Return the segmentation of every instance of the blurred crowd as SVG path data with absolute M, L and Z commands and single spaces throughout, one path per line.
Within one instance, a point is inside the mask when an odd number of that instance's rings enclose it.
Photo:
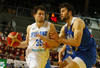
M 46 8 L 47 12 L 54 12 L 59 13 L 60 12 L 58 7 L 60 3 L 61 2 L 52 1 L 38 0 L 23 0 L 25 1 L 21 0 L 12 0 L 14 1 L 10 0 L 1 0 L 0 8 L 1 6 L 1 8 L 4 7 L 3 10 L 5 13 L 8 9 L 10 13 L 12 10 L 12 13 L 16 13 L 16 11 L 18 10 L 19 14 L 20 15 L 28 16 L 32 16 L 31 13 L 32 15 L 32 11 L 26 10 L 27 9 L 32 9 L 35 7 L 33 6 L 42 5 Z M 93 16 L 97 17 L 98 15 L 98 13 L 96 12 L 93 13 L 95 14 L 85 13 L 81 10 L 79 9 L 77 10 L 75 10 L 75 16 L 83 16 L 81 17 L 85 16 L 83 17 L 89 17 Z M 1 5 L 3 5 L 14 6 L 12 8 L 10 7 L 8 8 Z M 16 9 L 16 6 L 18 8 L 19 7 L 22 9 L 18 9 L 20 10 Z M 75 9 L 77 9 L 76 6 Z M 25 7 L 26 9 L 24 9 Z M 55 4 L 55 2 L 56 2 L 56 3 Z M 73 3 L 73 5 L 74 5 L 74 4 Z

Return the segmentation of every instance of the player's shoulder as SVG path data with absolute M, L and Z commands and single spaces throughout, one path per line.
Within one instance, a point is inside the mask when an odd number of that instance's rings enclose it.
M 51 22 L 47 21 L 44 22 L 47 24 L 51 24 Z
M 81 27 L 83 26 L 84 29 L 85 25 L 84 21 L 80 18 L 76 18 L 73 25 L 77 27 L 80 26 L 78 27 L 82 26 Z
M 51 22 L 47 21 L 45 21 L 44 26 L 44 27 L 48 27 L 51 26 Z
M 37 23 L 35 22 L 30 25 L 31 26 L 33 26 Z
M 30 30 L 31 25 L 28 25 L 27 28 L 27 30 Z
M 32 25 L 28 25 L 27 28 L 30 28 L 31 26 Z
M 36 22 L 33 23 L 27 27 L 31 28 L 35 28 L 36 26 Z
M 75 24 L 76 22 L 79 23 L 84 23 L 84 21 L 80 18 L 77 17 L 75 20 Z

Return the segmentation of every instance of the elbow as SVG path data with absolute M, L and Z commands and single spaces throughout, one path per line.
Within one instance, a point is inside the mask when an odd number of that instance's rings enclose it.
M 75 44 L 76 47 L 79 47 L 81 42 L 78 40 L 74 40 L 76 41 Z
M 76 42 L 76 47 L 79 47 L 80 46 L 80 42 Z

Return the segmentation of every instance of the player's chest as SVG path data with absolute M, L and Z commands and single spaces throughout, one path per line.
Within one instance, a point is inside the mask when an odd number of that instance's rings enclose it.
M 29 34 L 31 38 L 32 37 L 37 37 L 36 34 L 41 34 L 39 35 L 47 36 L 48 30 L 49 29 L 35 29 L 33 30 L 31 29 Z

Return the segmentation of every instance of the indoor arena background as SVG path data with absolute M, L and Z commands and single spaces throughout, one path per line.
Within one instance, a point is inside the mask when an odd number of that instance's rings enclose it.
M 9 45 L 7 45 L 7 36 L 10 32 L 14 31 L 19 32 L 22 36 L 23 41 L 25 40 L 26 36 L 26 30 L 27 26 L 33 23 L 34 23 L 33 10 L 34 6 L 41 5 L 45 6 L 45 7 L 47 11 L 45 15 L 45 20 L 52 22 L 55 26 L 57 30 L 58 34 L 61 28 L 65 23 L 60 20 L 60 16 L 59 7 L 58 9 L 59 4 L 61 4 L 65 2 L 67 2 L 71 4 L 75 7 L 75 16 L 78 17 L 79 17 L 84 20 L 95 40 L 97 44 L 97 59 L 96 64 L 92 67 L 95 68 L 100 68 L 100 4 L 99 0 L 65 0 L 49 0 L 51 1 L 45 0 L 0 0 L 1 1 L 0 4 L 0 68 L 6 67 L 4 68 L 24 68 L 22 67 L 28 68 L 28 67 L 25 61 L 25 53 L 26 47 L 25 49 L 21 48 L 17 48 L 9 47 Z M 49 58 L 51 65 L 52 68 L 57 68 L 58 66 L 58 53 L 61 48 L 63 45 L 62 43 L 59 47 L 54 49 L 50 50 L 50 56 Z M 11 22 L 12 18 L 16 25 L 14 26 L 9 26 L 9 22 Z M 63 58 L 64 54 L 64 52 L 62 55 Z M 55 17 L 51 16 L 54 15 Z M 9 28 L 14 27 L 11 29 Z

